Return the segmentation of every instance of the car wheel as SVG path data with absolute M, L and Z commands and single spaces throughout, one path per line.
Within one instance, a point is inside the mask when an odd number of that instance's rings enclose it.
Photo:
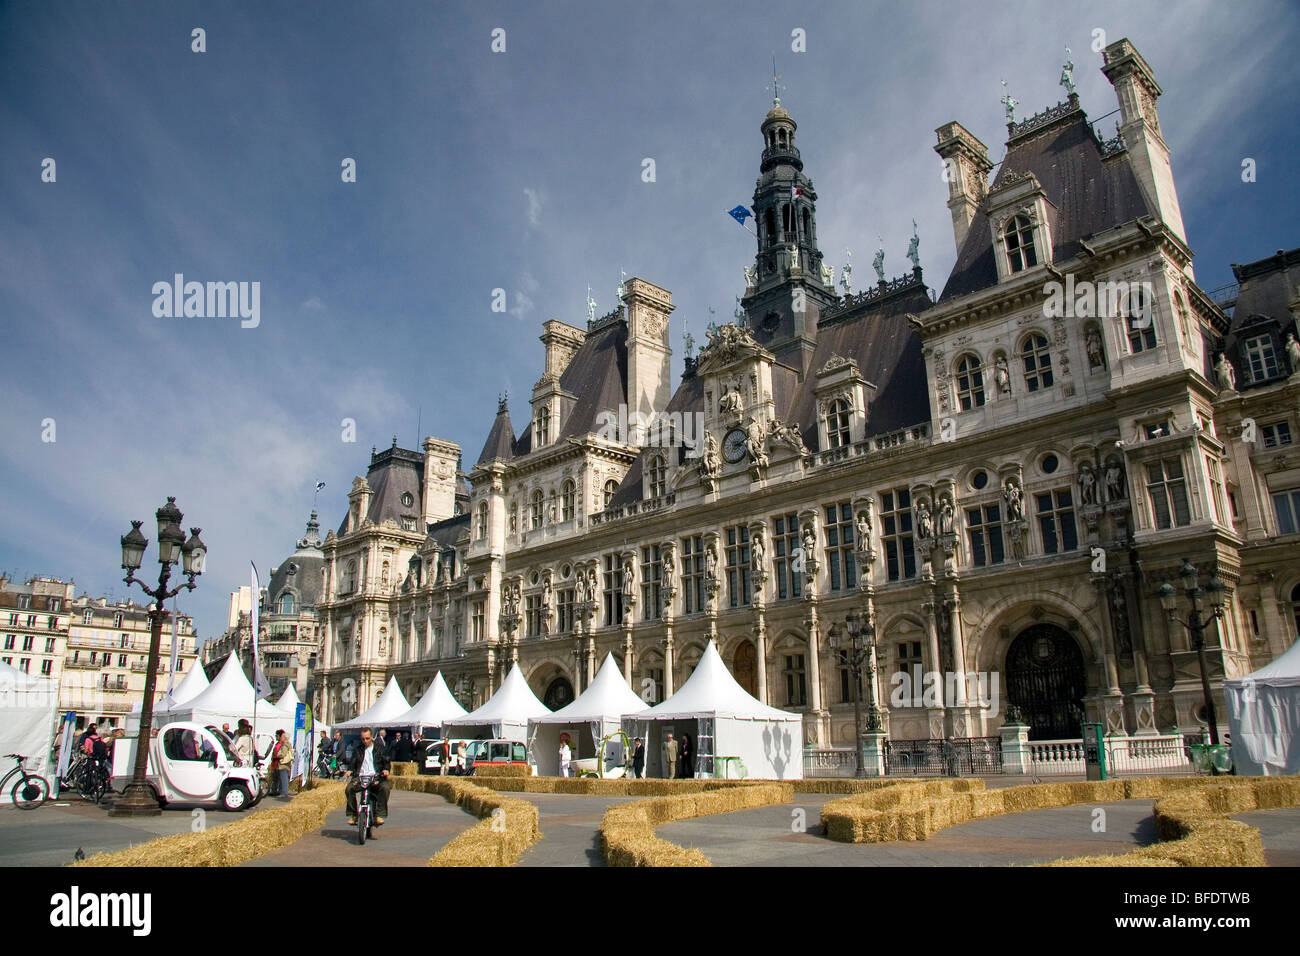
M 234 812 L 245 810 L 250 804 L 250 798 L 247 790 L 241 785 L 236 784 L 228 787 L 222 795 L 222 806 L 224 810 Z

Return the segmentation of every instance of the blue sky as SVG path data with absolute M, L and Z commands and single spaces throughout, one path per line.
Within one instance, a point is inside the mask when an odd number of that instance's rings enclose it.
M 338 525 L 353 475 L 365 474 L 371 445 L 416 447 L 417 430 L 460 442 L 471 465 L 506 389 L 517 426 L 528 418 L 527 397 L 542 368 L 541 323 L 551 318 L 582 324 L 588 283 L 602 313 L 612 307 L 621 269 L 672 290 L 674 370 L 681 371 L 683 321 L 700 341 L 712 306 L 721 322 L 731 315 L 754 241 L 722 213 L 752 198 L 774 52 L 803 157 L 820 196 L 818 232 L 828 261 L 840 266 L 849 247 L 861 278 L 882 235 L 888 274 L 900 274 L 914 218 L 927 282 L 940 289 L 956 255 L 933 129 L 955 118 L 987 143 L 996 163 L 1003 155 L 1002 78 L 1026 115 L 1057 102 L 1064 46 L 1071 46 L 1083 108 L 1095 119 L 1117 107 L 1091 40 L 1130 37 L 1151 64 L 1165 92 L 1159 103 L 1200 284 L 1210 290 L 1231 280 L 1230 266 L 1299 245 L 1295 167 L 1300 86 L 1294 82 L 1300 6 L 1279 2 L 1137 4 L 610 2 L 159 3 L 94 2 L 0 2 L 0 309 L 4 360 L 0 399 L 0 572 L 74 577 L 80 590 L 123 596 L 117 537 L 172 495 L 211 548 L 209 571 L 183 603 L 205 638 L 222 630 L 229 590 L 246 581 L 249 558 L 265 570 L 293 551 L 320 479 L 322 524 Z M 261 282 L 261 325 L 245 330 L 236 319 L 154 318 L 152 285 L 179 272 L 194 280 Z M 509 313 L 490 311 L 494 288 L 505 288 Z M 343 158 L 357 160 L 357 183 L 340 181 Z M 192 28 L 205 29 L 207 53 L 191 52 Z M 41 182 L 43 158 L 57 161 L 57 183 Z M 341 419 L 356 420 L 356 444 L 341 441 Z M 1257 182 L 1240 181 L 1245 157 L 1257 160 Z M 807 53 L 791 52 L 793 29 L 806 30 Z M 655 159 L 656 182 L 641 182 L 643 158 Z M 506 52 L 491 52 L 493 29 L 506 30 Z M 41 441 L 44 419 L 56 420 L 56 442 Z

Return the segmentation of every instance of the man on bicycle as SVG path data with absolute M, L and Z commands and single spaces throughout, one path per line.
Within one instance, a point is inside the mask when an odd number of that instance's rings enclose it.
M 367 728 L 361 732 L 361 743 L 353 752 L 348 773 L 349 780 L 345 787 L 348 825 L 353 826 L 357 824 L 357 794 L 360 789 L 360 776 L 371 776 L 375 778 L 372 782 L 372 796 L 376 826 L 383 824 L 387 813 L 387 802 L 391 785 L 388 779 L 390 762 L 388 755 L 383 746 L 374 740 L 371 730 Z

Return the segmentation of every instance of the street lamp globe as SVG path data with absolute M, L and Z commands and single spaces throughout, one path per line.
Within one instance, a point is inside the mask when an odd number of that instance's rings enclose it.
M 181 547 L 183 567 L 184 572 L 188 575 L 195 576 L 202 574 L 205 567 L 206 547 L 199 537 L 200 528 L 191 527 L 191 536 Z
M 172 565 L 178 562 L 181 548 L 185 541 L 185 534 L 180 525 L 183 515 L 176 506 L 174 497 L 168 497 L 166 504 L 156 512 L 159 534 L 159 564 Z
M 1176 599 L 1177 591 L 1170 583 L 1166 582 L 1160 586 L 1157 592 L 1162 609 L 1169 615 L 1174 614 L 1177 608 L 1176 603 Z
M 1206 592 L 1212 605 L 1218 613 L 1222 611 L 1226 603 L 1226 590 L 1224 584 L 1216 574 L 1208 582 L 1206 586 Z
M 1189 595 L 1195 592 L 1198 587 L 1198 573 L 1196 568 L 1191 564 L 1189 560 L 1185 559 L 1183 565 L 1179 572 L 1179 576 L 1183 583 L 1185 589 Z
M 133 520 L 131 530 L 120 539 L 122 552 L 122 568 L 133 572 L 141 567 L 143 560 L 143 556 L 148 544 L 148 539 L 139 531 L 143 521 Z

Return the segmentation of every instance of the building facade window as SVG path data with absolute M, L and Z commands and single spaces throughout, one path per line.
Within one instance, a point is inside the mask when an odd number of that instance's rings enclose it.
M 83 625 L 91 625 L 93 621 L 93 612 L 90 610 L 85 610 L 83 613 Z
M 999 504 L 994 503 L 967 509 L 968 540 L 970 547 L 972 566 L 979 567 L 1004 563 L 1004 547 Z
M 682 577 L 684 601 L 684 613 L 689 614 L 701 612 L 705 607 L 705 587 L 704 576 L 705 564 L 703 535 L 695 535 L 682 539 Z
M 1273 494 L 1272 498 L 1278 525 L 1278 533 L 1282 535 L 1297 533 L 1300 529 L 1300 489 L 1292 489 Z
M 1243 349 L 1252 382 L 1262 382 L 1277 377 L 1281 370 L 1271 335 L 1261 335 L 1246 340 Z
M 1191 518 L 1185 478 L 1181 460 L 1176 457 L 1148 462 L 1146 466 L 1148 475 L 1147 490 L 1152 509 L 1153 524 L 1156 528 L 1165 529 L 1190 525 Z
M 665 682 L 663 668 L 648 668 L 643 672 L 644 676 L 649 682 L 650 699 L 646 702 L 650 704 L 661 703 L 664 699 Z
M 50 676 L 52 673 L 52 661 L 47 659 L 41 662 L 41 674 L 45 676 Z
M 541 636 L 543 632 L 542 621 L 542 595 L 527 595 L 525 599 L 525 637 L 532 637 Z
M 557 590 L 557 629 L 559 633 L 570 633 L 574 628 L 574 615 L 575 593 L 573 588 Z
M 291 614 L 295 613 L 295 607 L 294 596 L 287 592 L 282 594 L 280 600 L 279 613 L 284 614 Z
M 476 540 L 482 541 L 487 539 L 488 531 L 488 508 L 486 502 L 480 502 L 477 507 L 476 512 Z
M 918 706 L 917 698 L 923 698 L 924 680 L 924 670 L 921 641 L 904 641 L 896 645 L 894 659 L 894 673 L 906 675 L 908 681 L 902 685 L 910 689 L 912 696 L 904 706 Z
M 796 560 L 802 553 L 799 535 L 799 520 L 797 514 L 792 513 L 774 517 L 773 522 L 773 558 L 777 600 L 783 600 L 801 596 L 803 575 L 800 566 L 802 562 Z
M 605 626 L 612 626 L 621 622 L 623 615 L 623 594 L 622 589 L 623 575 L 622 564 L 619 554 L 611 553 L 604 556 L 603 585 L 603 618 Z
M 1032 224 L 1026 215 L 1016 215 L 1007 222 L 1003 234 L 1010 272 L 1016 273 L 1036 265 L 1038 261 L 1035 244 Z
M 656 455 L 651 459 L 648 474 L 649 495 L 653 498 L 662 497 L 666 492 L 666 468 L 664 456 Z
M 484 627 L 485 619 L 485 602 L 481 601 L 476 601 L 472 603 L 471 612 L 471 640 L 477 642 L 484 639 L 485 631 Z
M 885 552 L 887 577 L 890 582 L 916 577 L 916 566 L 912 511 L 909 490 L 901 488 L 881 493 L 881 541 Z
M 565 479 L 561 487 L 561 521 L 566 522 L 572 521 L 576 511 L 576 483 L 571 479 Z
M 962 410 L 968 410 L 985 405 L 985 395 L 982 368 L 979 358 L 972 354 L 964 355 L 958 362 L 956 369 L 956 381 L 959 404 Z
M 1264 447 L 1269 448 L 1292 444 L 1292 439 L 1289 421 L 1282 421 L 1274 423 L 1265 424 L 1260 427 Z
M 618 483 L 611 479 L 605 482 L 603 489 L 603 506 L 606 510 L 611 507 L 613 500 L 618 488 Z
M 851 442 L 850 419 L 850 406 L 848 401 L 842 398 L 838 398 L 831 401 L 827 409 L 826 424 L 828 447 L 832 449 L 847 446 Z
M 1225 505 L 1225 499 L 1224 486 L 1220 464 L 1215 458 L 1207 454 L 1205 458 L 1212 494 L 1216 520 L 1223 524 L 1231 524 L 1231 520 Z
M 807 700 L 807 686 L 805 664 L 805 656 L 801 654 L 785 656 L 785 663 L 784 672 L 786 687 L 786 706 L 806 706 Z
M 1129 297 L 1125 322 L 1130 352 L 1136 354 L 1155 348 L 1157 344 L 1154 323 L 1153 304 L 1150 296 L 1139 286 L 1133 290 Z
M 539 489 L 535 489 L 530 496 L 530 530 L 539 530 L 542 528 L 544 512 L 544 499 L 543 492 Z
M 1021 348 L 1021 357 L 1023 362 L 1025 383 L 1027 391 L 1034 392 L 1052 387 L 1053 376 L 1048 339 L 1038 332 L 1032 332 L 1025 339 Z
M 751 600 L 751 580 L 749 530 L 747 526 L 741 525 L 726 528 L 726 567 L 730 608 L 748 605 Z
M 55 653 L 55 638 L 46 638 L 45 643 L 45 653 Z
M 660 545 L 650 545 L 641 547 L 641 588 L 642 620 L 647 621 L 656 620 L 660 618 L 662 597 L 661 592 L 662 565 Z
M 841 651 L 837 654 L 840 685 L 840 703 L 852 703 L 854 699 L 853 695 L 854 691 L 853 685 L 854 673 L 849 663 L 848 652 Z M 859 674 L 858 686 L 859 702 L 864 698 Z
M 539 448 L 548 444 L 550 440 L 550 412 L 548 408 L 544 406 L 539 408 L 535 419 L 534 430 L 535 444 Z
M 22 650 L 26 652 L 32 651 L 34 643 L 34 639 L 32 635 L 24 635 Z
M 1036 494 L 1035 498 L 1044 554 L 1055 554 L 1077 550 L 1077 529 L 1072 501 L 1072 492 L 1068 489 L 1060 489 Z
M 856 586 L 857 582 L 854 547 L 853 507 L 848 501 L 824 506 L 826 546 L 825 551 L 831 591 L 849 590 Z

